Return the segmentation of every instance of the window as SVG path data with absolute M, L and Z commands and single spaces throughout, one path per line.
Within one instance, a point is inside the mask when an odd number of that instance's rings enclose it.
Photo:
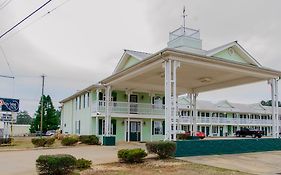
M 87 107 L 86 106 L 86 94 L 84 94 L 83 97 L 83 108 Z
M 161 97 L 157 96 L 152 98 L 152 103 L 154 108 L 161 109 L 162 107 L 162 102 Z
M 87 107 L 89 107 L 90 101 L 90 95 L 88 91 L 87 96 Z
M 99 135 L 104 135 L 105 133 L 105 120 L 103 119 L 99 119 Z M 113 135 L 116 135 L 116 121 L 117 120 L 113 119 L 111 121 L 111 133 L 109 134 Z
M 78 98 L 76 96 L 75 101 L 75 108 L 77 111 L 78 107 Z
M 79 109 L 81 109 L 81 97 L 80 95 L 78 99 Z
M 162 121 L 154 121 L 154 129 L 153 127 L 154 131 L 154 134 L 157 135 L 163 134 L 163 128 Z
M 76 134 L 80 134 L 80 130 L 81 124 L 80 120 L 76 121 L 75 122 L 75 130 Z

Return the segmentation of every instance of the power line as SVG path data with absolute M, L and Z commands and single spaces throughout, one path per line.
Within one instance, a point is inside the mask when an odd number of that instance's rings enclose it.
M 4 60 L 5 58 L 6 63 L 8 66 L 9 70 L 13 77 L 14 75 L 14 74 L 12 70 L 6 55 L 4 50 L 0 44 L 0 48 L 3 54 Z
M 4 41 L 5 41 L 13 37 L 17 34 L 23 30 L 24 30 L 34 24 L 38 22 L 45 17 L 50 14 L 54 11 L 56 10 L 70 1 L 71 0 L 65 0 L 65 1 L 54 8 L 52 10 L 48 11 L 44 14 L 31 22 L 32 23 L 27 24 L 27 25 L 11 35 L 7 38 L 4 39 Z
M 0 39 L 10 32 L 19 25 L 34 14 L 48 4 L 53 0 L 48 0 L 47 2 L 42 5 L 30 14 L 16 24 L 11 28 L 5 32 L 0 36 Z
M 5 2 L 0 5 L 0 10 L 4 9 L 8 4 L 10 4 L 12 0 L 6 0 Z

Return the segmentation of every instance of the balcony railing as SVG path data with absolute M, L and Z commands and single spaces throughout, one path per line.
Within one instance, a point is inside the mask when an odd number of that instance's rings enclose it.
M 237 118 L 233 118 L 215 117 L 198 117 L 197 119 L 197 123 L 200 124 L 236 124 L 242 124 L 247 125 L 245 124 L 254 125 L 270 125 L 272 124 L 272 120 L 266 119 L 253 119 Z M 182 116 L 179 121 L 183 123 L 191 123 L 191 117 L 189 116 Z M 281 121 L 280 122 L 281 124 Z
M 164 117 L 164 105 L 145 103 L 119 102 L 111 101 L 110 104 L 110 109 L 109 109 L 111 113 L 131 114 L 152 115 L 163 115 Z M 96 101 L 93 105 L 93 112 L 105 113 L 105 101 Z

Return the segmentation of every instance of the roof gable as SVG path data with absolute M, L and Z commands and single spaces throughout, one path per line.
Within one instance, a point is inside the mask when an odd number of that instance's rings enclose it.
M 125 69 L 132 66 L 137 63 L 146 58 L 150 56 L 151 54 L 143 52 L 141 52 L 130 50 L 124 50 L 124 52 L 115 69 L 113 73 L 113 74 Z
M 228 61 L 237 62 L 239 63 L 252 65 L 260 67 L 262 66 L 246 51 L 246 50 L 235 41 L 219 47 L 213 49 L 208 51 L 207 54 L 207 56 L 219 58 L 224 59 Z
M 226 101 L 222 101 L 217 103 L 217 107 L 224 108 L 234 108 L 234 106 L 229 103 L 229 102 L 225 100 Z

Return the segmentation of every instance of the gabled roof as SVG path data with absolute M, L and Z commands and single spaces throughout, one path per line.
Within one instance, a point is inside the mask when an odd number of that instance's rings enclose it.
M 235 53 L 236 53 L 247 63 L 251 65 L 252 65 L 256 66 L 261 67 L 261 64 L 250 55 L 237 41 L 234 41 L 229 43 L 207 51 L 206 56 L 215 57 L 217 57 L 218 54 L 224 51 L 230 51 L 227 49 L 233 49 Z M 223 58 L 222 56 L 221 58 Z
M 218 106 L 216 107 L 224 108 L 228 108 L 229 109 L 234 108 L 234 106 L 226 100 L 222 100 L 224 101 L 221 101 L 216 104 Z
M 127 62 L 130 57 L 132 57 L 136 59 L 136 62 L 142 61 L 144 59 L 152 55 L 152 54 L 144 52 L 137 51 L 131 50 L 127 50 L 125 49 L 123 54 L 116 67 L 113 73 L 113 74 L 120 71 L 125 67 Z

